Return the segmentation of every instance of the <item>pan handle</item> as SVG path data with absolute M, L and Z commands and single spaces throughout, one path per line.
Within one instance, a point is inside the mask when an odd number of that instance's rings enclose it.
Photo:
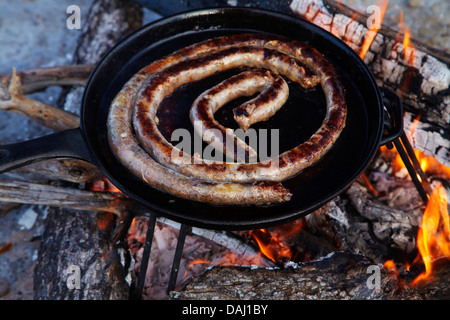
M 76 128 L 55 133 L 35 139 L 17 143 L 5 145 L 0 145 L 0 173 L 14 169 L 37 161 L 52 158 L 67 157 L 84 159 L 92 163 L 92 159 L 89 153 L 80 128 Z
M 385 145 L 389 145 L 391 142 L 400 137 L 403 132 L 403 107 L 400 98 L 394 93 L 388 90 L 381 88 L 380 89 L 383 99 L 384 132 L 380 141 L 379 146 Z

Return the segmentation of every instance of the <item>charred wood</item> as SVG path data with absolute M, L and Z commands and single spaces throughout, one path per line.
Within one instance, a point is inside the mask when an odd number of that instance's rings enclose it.
M 399 189 L 406 187 L 411 197 L 408 205 L 415 205 L 402 210 L 397 207 L 388 205 L 389 201 L 383 201 L 370 195 L 366 188 L 355 182 L 347 191 L 345 195 L 348 200 L 347 208 L 350 222 L 349 227 L 346 231 L 346 239 L 347 249 L 351 252 L 360 252 L 373 261 L 381 263 L 394 257 L 405 258 L 409 256 L 417 254 L 416 249 L 416 237 L 420 220 L 423 210 L 423 204 L 417 201 L 417 192 L 409 181 L 401 185 Z
M 201 276 L 194 279 L 186 285 L 181 292 L 171 292 L 172 299 L 187 300 L 191 299 L 202 300 L 222 299 L 227 300 L 302 300 L 306 299 L 323 300 L 367 300 L 377 299 L 381 300 L 416 299 L 435 299 L 448 296 L 450 292 L 448 277 L 449 268 L 442 268 L 434 281 L 413 286 L 410 285 L 410 275 L 400 275 L 371 262 L 361 255 L 338 252 L 319 260 L 295 265 L 285 269 L 260 269 L 237 267 L 213 267 Z M 379 277 L 377 282 L 375 274 Z
M 126 272 L 121 262 L 125 257 L 126 251 L 116 248 L 111 248 L 109 244 L 115 220 L 107 213 L 100 214 L 95 212 L 85 215 L 81 215 L 75 210 L 56 208 L 51 208 L 47 216 L 45 229 L 42 238 L 34 274 L 34 281 L 35 299 L 42 300 L 103 300 L 128 299 L 128 285 L 125 280 Z

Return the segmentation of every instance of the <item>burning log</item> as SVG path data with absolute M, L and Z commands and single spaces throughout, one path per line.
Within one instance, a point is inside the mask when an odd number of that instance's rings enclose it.
M 417 194 L 417 190 L 413 187 L 411 182 L 401 184 L 397 190 L 402 190 L 408 192 L 410 199 L 409 204 L 416 202 L 417 207 L 410 207 L 402 211 L 399 206 L 395 206 L 391 207 L 387 205 L 379 198 L 375 198 L 369 194 L 366 188 L 357 183 L 353 184 L 346 193 L 346 195 L 352 207 L 356 211 L 354 215 L 349 214 L 349 228 L 345 230 L 346 234 L 346 238 L 347 250 L 351 252 L 360 252 L 373 261 L 380 263 L 399 255 L 403 258 L 415 254 L 417 229 L 422 215 L 423 207 Z
M 402 275 L 369 261 L 364 256 L 338 252 L 317 261 L 291 265 L 293 266 L 283 269 L 260 269 L 237 267 L 214 267 L 210 269 L 203 275 L 192 280 L 181 292 L 171 292 L 171 299 L 188 300 L 210 300 L 214 299 L 233 300 L 302 300 L 306 299 L 321 300 L 352 299 L 356 300 L 375 299 L 389 300 L 408 299 L 434 299 L 447 296 L 450 292 L 450 284 L 448 280 L 449 268 L 442 268 L 436 276 L 437 280 L 420 286 L 406 286 L 408 276 Z
M 193 227 L 191 229 L 191 234 L 210 240 L 230 250 L 244 259 L 249 261 L 255 258 L 260 254 L 256 248 L 247 243 L 241 239 L 235 234 L 231 232 L 224 232 Z M 165 224 L 180 230 L 181 224 L 170 220 L 165 218 L 158 218 L 158 221 Z M 262 267 L 274 267 L 275 265 L 269 260 L 264 257 L 260 257 L 259 262 Z

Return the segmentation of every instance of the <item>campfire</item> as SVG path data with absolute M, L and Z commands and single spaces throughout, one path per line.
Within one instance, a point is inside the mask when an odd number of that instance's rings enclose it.
M 35 204 L 53 207 L 48 219 L 54 219 L 44 231 L 35 273 L 36 296 L 80 298 L 191 299 L 397 299 L 437 298 L 448 294 L 447 274 L 450 270 L 450 220 L 448 210 L 450 183 L 450 140 L 448 108 L 450 73 L 448 57 L 412 39 L 402 13 L 399 17 L 397 30 L 383 27 L 382 21 L 388 9 L 388 0 L 377 3 L 379 14 L 371 26 L 366 25 L 369 17 L 331 0 L 300 0 L 290 2 L 289 11 L 321 27 L 347 43 L 370 68 L 379 86 L 395 93 L 404 104 L 403 134 L 380 148 L 366 171 L 346 190 L 316 211 L 288 223 L 250 230 L 230 231 L 204 229 L 168 219 L 153 213 L 150 209 L 130 199 L 115 186 L 94 166 L 83 160 L 64 158 L 46 160 L 4 173 L 5 179 L 0 180 L 0 200 L 5 202 Z M 68 105 L 64 111 L 27 97 L 28 93 L 50 85 L 73 86 L 83 85 L 97 60 L 80 48 L 76 65 L 43 69 L 15 71 L 2 77 L 0 108 L 26 115 L 41 124 L 57 131 L 79 127 L 79 118 Z M 99 2 L 89 13 L 107 19 L 110 13 Z M 66 101 L 82 95 L 74 86 Z M 121 13 L 138 9 L 116 4 Z M 47 275 L 55 270 L 55 263 L 60 272 L 55 279 Z M 0 247 L 0 254 L 12 250 L 10 241 L 6 247 Z M 69 244 L 68 231 L 80 246 Z M 57 261 L 50 253 L 55 250 L 61 253 Z M 123 20 L 132 18 L 124 13 Z
M 426 156 L 417 149 L 415 153 L 422 169 L 432 182 L 432 190 L 426 205 L 421 203 L 419 195 L 413 186 L 405 166 L 395 150 L 382 147 L 373 167 L 383 168 L 381 173 L 377 168 L 369 174 L 370 179 L 364 175 L 357 183 L 367 196 L 376 198 L 391 204 L 381 209 L 395 211 L 395 207 L 411 211 L 411 202 L 416 202 L 412 206 L 416 214 L 421 214 L 414 248 L 405 243 L 401 255 L 397 250 L 394 257 L 383 262 L 379 259 L 384 269 L 396 275 L 400 280 L 403 275 L 405 283 L 413 288 L 433 280 L 433 264 L 449 258 L 450 234 L 446 187 L 441 183 L 449 179 L 449 168 L 436 161 L 433 157 Z M 238 254 L 234 251 L 226 251 L 216 244 L 203 253 L 208 259 L 203 257 L 194 259 L 192 252 L 186 260 L 183 277 L 179 279 L 180 285 L 188 283 L 190 277 L 197 276 L 213 266 L 231 267 L 241 266 L 269 268 L 278 267 L 282 269 L 321 259 L 331 253 L 343 251 L 343 243 L 349 239 L 338 239 L 338 231 L 329 219 L 336 219 L 341 223 L 349 223 L 343 219 L 344 213 L 340 212 L 341 216 L 334 216 L 339 208 L 336 205 L 324 208 L 306 217 L 284 225 L 263 229 L 258 229 L 239 233 L 241 240 L 259 249 L 246 254 Z M 137 232 L 134 221 L 128 235 L 130 243 L 138 246 L 141 250 L 145 241 L 146 219 L 140 218 L 140 226 Z M 173 242 L 176 237 L 176 231 L 172 230 L 168 239 Z M 407 135 L 414 139 L 414 124 Z M 414 225 L 408 225 L 406 233 L 415 230 Z M 406 199 L 400 199 L 405 189 L 408 189 Z M 132 250 L 138 262 L 140 259 L 138 251 Z M 148 280 L 149 286 L 161 282 Z M 383 178 L 383 189 L 377 190 Z M 159 269 L 154 277 L 165 271 Z M 328 215 L 327 220 L 319 216 L 324 214 Z M 152 262 L 158 265 L 159 256 Z M 154 293 L 159 298 L 165 294 Z M 167 230 L 161 223 L 160 230 Z

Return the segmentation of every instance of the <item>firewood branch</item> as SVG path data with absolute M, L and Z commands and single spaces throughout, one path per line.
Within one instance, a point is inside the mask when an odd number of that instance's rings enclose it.
M 85 84 L 94 66 L 92 65 L 87 64 L 83 65 L 68 65 L 44 68 L 31 69 L 19 71 L 15 74 L 20 77 L 22 86 L 22 93 L 27 94 L 42 90 L 50 86 L 72 86 L 77 85 L 81 86 Z M 10 81 L 12 77 L 12 73 L 7 74 L 0 74 L 0 82 Z
M 16 179 L 39 183 L 44 183 L 50 180 L 56 181 L 57 180 L 65 181 L 75 183 L 87 183 L 96 180 L 104 179 L 104 176 L 100 170 L 94 165 L 86 161 L 80 159 L 66 158 L 57 158 L 55 159 L 49 159 L 33 163 L 29 165 L 4 173 L 9 179 Z
M 13 71 L 8 87 L 4 82 L 0 90 L 0 109 L 16 113 L 22 114 L 47 127 L 56 130 L 63 130 L 71 128 L 75 128 L 79 126 L 79 117 L 71 113 L 56 108 L 39 101 L 24 96 L 20 78 L 16 73 L 15 67 Z
M 112 212 L 118 215 L 124 212 L 133 202 L 128 198 L 119 194 L 107 192 L 89 191 L 72 188 L 62 187 L 18 181 L 8 180 L 0 180 L 0 201 L 16 203 L 42 205 L 46 205 L 54 207 L 59 207 L 90 211 Z

